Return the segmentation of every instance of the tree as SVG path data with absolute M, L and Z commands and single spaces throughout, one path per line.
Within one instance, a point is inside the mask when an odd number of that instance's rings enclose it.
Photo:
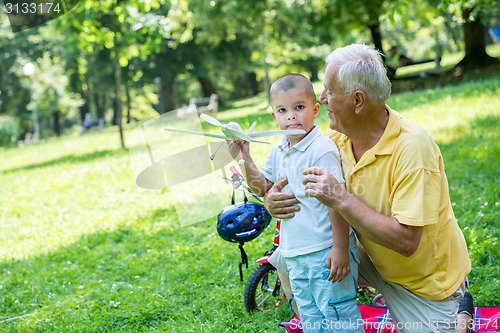
M 457 67 L 481 67 L 493 64 L 500 64 L 499 60 L 490 56 L 486 52 L 486 46 L 485 31 L 486 29 L 482 21 L 483 13 L 485 9 L 478 7 L 472 8 L 462 7 L 462 15 L 464 22 L 465 57 L 458 63 Z
M 464 58 L 456 66 L 460 68 L 469 68 L 484 67 L 493 64 L 500 64 L 499 60 L 488 55 L 486 51 L 485 27 L 483 21 L 485 14 L 490 11 L 498 11 L 498 0 L 444 0 L 437 3 L 438 8 L 445 9 L 463 23 L 465 54 Z
M 105 0 L 98 2 L 86 0 L 62 18 L 60 29 L 66 33 L 68 44 L 75 45 L 74 51 L 79 53 L 80 61 L 79 71 L 81 76 L 86 77 L 87 70 L 86 66 L 88 61 L 95 59 L 98 54 L 104 50 L 109 53 L 114 82 L 115 108 L 115 120 L 119 130 L 121 147 L 125 148 L 122 125 L 123 68 L 127 66 L 132 59 L 138 57 L 144 59 L 150 54 L 159 50 L 158 41 L 162 39 L 163 33 L 167 30 L 164 16 L 152 12 L 165 4 L 160 0 L 149 1 L 131 0 L 124 1 L 112 0 Z M 91 96 L 88 92 L 88 84 L 84 92 L 88 106 Z M 79 80 L 86 85 L 87 80 Z
M 266 60 L 263 54 L 263 40 L 269 27 L 265 22 L 265 17 L 274 1 L 260 0 L 243 2 L 229 1 L 220 1 L 190 0 L 189 5 L 195 24 L 195 28 L 193 32 L 193 40 L 198 56 L 193 58 L 192 67 L 190 71 L 200 82 L 204 94 L 208 93 L 210 89 L 208 85 L 207 76 L 215 74 L 219 82 L 222 76 L 226 76 L 226 80 L 233 82 L 234 90 L 241 96 L 244 90 L 254 94 L 258 93 L 257 75 L 256 71 L 261 68 L 265 73 Z
M 80 99 L 69 91 L 68 84 L 68 77 L 64 70 L 66 62 L 64 51 L 63 40 L 59 34 L 54 34 L 50 26 L 43 26 L 15 34 L 10 32 L 4 17 L 0 17 L 0 113 L 5 113 L 18 120 L 20 133 L 16 136 L 21 137 L 26 133 L 31 132 L 35 133 L 39 132 L 43 135 L 54 134 L 58 135 L 62 133 L 62 118 L 73 113 L 79 104 Z M 34 70 L 31 77 L 27 77 L 23 72 L 23 67 L 29 63 Z

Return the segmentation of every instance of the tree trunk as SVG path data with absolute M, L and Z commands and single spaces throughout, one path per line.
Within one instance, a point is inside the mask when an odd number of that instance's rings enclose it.
M 118 126 L 120 138 L 120 143 L 122 148 L 125 148 L 123 133 L 122 118 L 122 101 L 121 86 L 122 78 L 121 67 L 119 63 L 119 59 L 118 55 L 119 53 L 116 45 L 117 41 L 115 39 L 114 55 L 114 59 L 113 59 L 115 67 L 114 73 L 115 79 L 115 86 L 116 108 L 116 121 Z
M 60 136 L 62 134 L 61 117 L 61 112 L 59 111 L 55 111 L 53 114 L 53 129 L 56 136 Z
M 197 79 L 201 87 L 202 92 L 203 96 L 201 97 L 208 97 L 213 94 L 216 94 L 216 90 L 212 82 L 209 78 L 201 76 L 197 76 Z
M 96 107 L 96 114 L 98 119 L 104 117 L 105 113 L 105 95 L 97 89 L 94 89 L 93 93 L 94 97 L 94 103 Z
M 175 80 L 175 76 L 167 72 L 162 74 L 160 78 L 160 92 L 159 113 L 162 114 L 174 110 L 176 107 L 176 101 L 174 87 Z
M 32 110 L 33 130 L 33 141 L 36 142 L 41 138 L 40 124 L 39 119 L 37 106 L 35 105 Z
M 128 125 L 131 121 L 131 101 L 130 90 L 128 85 L 126 85 L 125 88 L 126 97 L 127 115 L 126 120 L 127 118 L 127 123 Z
M 248 82 L 249 82 L 250 90 L 253 97 L 259 93 L 259 84 L 257 80 L 257 76 L 255 72 L 253 71 L 247 74 Z
M 369 24 L 368 27 L 370 31 L 373 42 L 375 49 L 379 50 L 383 55 L 385 53 L 384 52 L 382 44 L 382 38 L 380 30 L 380 24 L 377 19 L 377 22 L 372 23 L 374 24 Z
M 80 115 L 80 120 L 82 124 L 83 122 L 86 114 L 90 111 L 89 108 L 89 103 L 88 88 L 86 89 L 82 87 L 81 96 L 83 100 L 83 104 L 80 107 L 79 111 Z
M 486 42 L 484 34 L 485 27 L 481 20 L 481 16 L 477 15 L 474 21 L 470 20 L 470 15 L 473 9 L 463 9 L 463 17 L 465 21 L 464 26 L 464 32 L 465 54 L 464 58 L 458 63 L 456 67 L 464 68 L 465 67 L 473 68 L 482 67 L 486 67 L 493 64 L 498 64 L 499 60 L 490 56 L 486 52 Z
M 311 74 L 310 80 L 313 82 L 319 81 L 319 69 L 317 64 L 311 64 L 309 67 Z
M 111 125 L 115 126 L 119 123 L 117 121 L 118 119 L 117 112 L 118 108 L 117 103 L 117 99 L 115 95 L 112 100 L 112 104 L 113 112 Z
M 264 82 L 263 80 L 264 85 L 264 89 L 267 95 L 268 106 L 271 102 L 270 89 L 270 85 L 269 70 L 269 66 L 267 62 L 266 50 L 263 42 L 261 38 L 261 49 L 263 65 L 264 73 Z

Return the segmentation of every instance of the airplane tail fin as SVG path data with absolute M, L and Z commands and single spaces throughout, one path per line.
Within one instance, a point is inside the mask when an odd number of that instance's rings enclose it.
M 256 126 L 256 122 L 253 122 L 253 123 L 247 131 L 246 134 L 252 134 Z

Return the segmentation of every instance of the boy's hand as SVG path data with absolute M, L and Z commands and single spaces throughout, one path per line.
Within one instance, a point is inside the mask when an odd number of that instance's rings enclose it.
M 328 280 L 333 283 L 340 282 L 349 274 L 350 270 L 349 252 L 348 249 L 344 249 L 338 248 L 333 247 L 329 254 L 327 258 L 326 265 L 330 270 L 330 274 Z
M 242 158 L 243 159 L 250 157 L 250 146 L 248 141 L 230 140 L 226 140 L 227 145 L 228 144 L 229 148 L 229 152 L 233 158 L 233 159 L 238 160 Z

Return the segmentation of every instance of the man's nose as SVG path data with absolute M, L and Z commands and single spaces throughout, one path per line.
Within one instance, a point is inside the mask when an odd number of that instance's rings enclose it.
M 320 97 L 320 102 L 324 104 L 327 104 L 326 93 L 326 89 L 325 89 L 321 92 Z

